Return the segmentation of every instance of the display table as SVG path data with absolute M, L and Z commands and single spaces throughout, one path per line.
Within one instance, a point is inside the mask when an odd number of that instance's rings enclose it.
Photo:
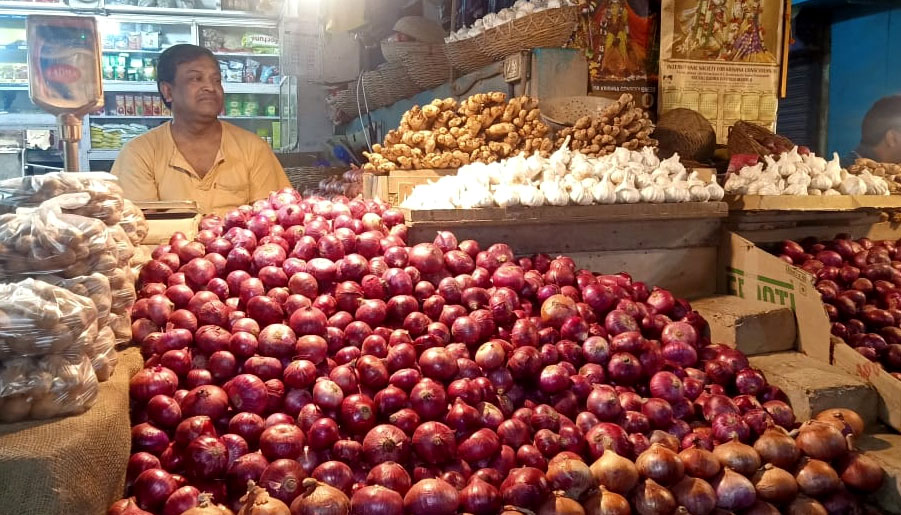
M 93 514 L 104 513 L 110 504 L 123 496 L 125 480 L 125 471 L 131 448 L 128 390 L 129 380 L 142 366 L 143 360 L 137 348 L 129 348 L 119 353 L 119 362 L 111 379 L 99 385 L 99 393 L 96 404 L 83 414 L 70 417 L 0 425 L 0 512 L 22 515 L 75 514 Z

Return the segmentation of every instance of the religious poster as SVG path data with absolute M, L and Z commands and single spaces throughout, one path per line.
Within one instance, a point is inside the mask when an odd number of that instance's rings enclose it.
M 663 0 L 661 18 L 660 88 L 660 113 L 679 107 L 698 111 L 713 124 L 719 143 L 725 143 L 731 126 L 738 120 L 745 120 L 775 130 L 781 73 L 785 0 Z
M 659 0 L 582 0 L 583 10 L 582 17 L 574 40 L 575 46 L 583 49 L 588 60 L 592 93 L 617 99 L 623 93 L 630 92 L 643 107 L 655 113 L 656 109 L 659 45 L 659 32 L 660 6 Z

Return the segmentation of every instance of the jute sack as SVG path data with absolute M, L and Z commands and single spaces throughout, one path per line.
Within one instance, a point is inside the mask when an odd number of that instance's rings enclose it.
M 104 514 L 109 505 L 124 495 L 125 470 L 130 451 L 130 426 L 128 388 L 130 378 L 142 367 L 143 361 L 137 348 L 130 348 L 120 352 L 118 365 L 110 380 L 100 384 L 97 403 L 81 415 L 57 419 L 24 422 L 12 424 L 0 424 L 0 513 L 15 513 L 19 515 L 91 515 Z

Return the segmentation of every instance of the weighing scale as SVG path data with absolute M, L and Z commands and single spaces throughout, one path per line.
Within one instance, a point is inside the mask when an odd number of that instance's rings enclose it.
M 28 50 L 29 90 L 31 100 L 44 110 L 57 116 L 61 138 L 64 144 L 65 171 L 79 172 L 78 146 L 82 137 L 83 116 L 104 106 L 100 60 L 101 55 L 96 20 L 92 17 L 30 15 L 27 19 L 26 28 Z

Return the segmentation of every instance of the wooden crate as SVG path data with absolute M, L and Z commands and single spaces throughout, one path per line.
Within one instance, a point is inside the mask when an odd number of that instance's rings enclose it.
M 452 230 L 459 240 L 472 239 L 478 241 L 483 248 L 501 242 L 510 244 L 517 255 L 529 255 L 541 252 L 553 255 L 564 254 L 573 258 L 579 266 L 598 272 L 629 272 L 638 280 L 670 289 L 679 295 L 691 298 L 713 294 L 716 284 L 715 270 L 722 222 L 728 211 L 724 203 L 687 203 L 683 204 L 650 204 L 517 208 L 491 208 L 464 210 L 407 211 L 408 240 L 411 244 L 433 241 L 438 230 Z
M 804 196 L 784 195 L 772 196 L 750 195 L 728 195 L 723 199 L 729 206 L 730 211 L 811 211 L 815 212 L 854 211 L 865 209 L 880 210 L 888 210 L 901 209 L 901 196 L 862 195 L 854 196 L 847 195 L 825 196 Z
M 369 173 L 363 173 L 363 196 L 368 199 L 377 198 L 396 206 L 401 204 L 410 194 L 415 187 L 421 184 L 425 184 L 430 181 L 437 181 L 441 176 L 456 175 L 457 169 L 422 169 L 420 170 L 398 170 L 386 175 L 376 175 Z

